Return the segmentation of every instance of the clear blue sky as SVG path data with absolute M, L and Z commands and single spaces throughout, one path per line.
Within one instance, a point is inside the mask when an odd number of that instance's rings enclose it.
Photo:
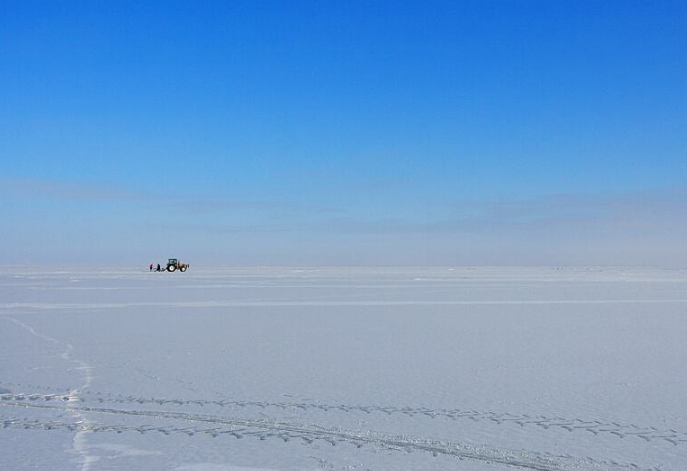
M 517 1 L 395 2 L 186 2 L 0 1 L 0 256 L 3 263 L 143 264 L 175 256 L 200 264 L 377 265 L 552 265 L 626 264 L 687 266 L 687 3 L 683 1 Z

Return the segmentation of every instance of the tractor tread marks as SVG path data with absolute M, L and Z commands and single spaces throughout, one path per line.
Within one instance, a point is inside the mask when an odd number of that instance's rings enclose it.
M 456 409 L 440 409 L 382 406 L 342 405 L 324 404 L 312 402 L 282 402 L 219 400 L 164 398 L 152 398 L 89 392 L 81 394 L 79 400 L 83 403 L 116 404 L 124 405 L 129 404 L 167 406 L 177 407 L 192 406 L 247 409 L 256 408 L 263 410 L 272 408 L 310 412 L 320 412 L 337 411 L 347 413 L 362 413 L 366 414 L 381 413 L 388 415 L 421 416 L 433 419 L 439 418 L 449 420 L 471 420 L 475 422 L 486 421 L 499 425 L 513 423 L 523 427 L 538 427 L 545 430 L 560 429 L 569 432 L 586 432 L 596 435 L 603 434 L 620 438 L 635 437 L 645 441 L 664 441 L 676 446 L 687 444 L 687 433 L 671 429 L 665 430 L 657 428 L 608 421 L 531 415 Z M 0 394 L 0 404 L 52 401 L 65 402 L 71 400 L 70 396 L 64 393 L 42 394 L 26 393 Z

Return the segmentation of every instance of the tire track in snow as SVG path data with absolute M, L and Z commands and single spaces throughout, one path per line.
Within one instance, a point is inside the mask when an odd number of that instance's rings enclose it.
M 38 332 L 31 326 L 11 317 L 5 317 L 3 318 L 17 325 L 36 337 L 59 347 L 64 347 L 64 351 L 60 354 L 60 358 L 65 361 L 78 365 L 74 368 L 84 372 L 84 383 L 80 386 L 72 389 L 62 396 L 62 400 L 67 402 L 66 410 L 73 414 L 76 419 L 80 422 L 87 425 L 89 423 L 88 418 L 84 416 L 74 404 L 80 400 L 80 394 L 91 385 L 93 377 L 92 372 L 93 367 L 82 360 L 77 358 L 73 358 L 72 353 L 74 349 L 73 345 L 61 342 L 54 338 Z M 99 458 L 90 454 L 86 444 L 88 429 L 79 429 L 73 437 L 72 446 L 74 453 L 80 457 L 82 461 L 82 466 L 81 471 L 90 471 L 93 465 Z
M 96 402 L 100 404 L 155 404 L 161 406 L 169 405 L 178 407 L 189 406 L 215 406 L 225 408 L 255 408 L 264 409 L 275 408 L 283 410 L 291 409 L 307 412 L 311 411 L 355 413 L 397 415 L 426 417 L 431 419 L 440 418 L 451 420 L 487 421 L 498 424 L 514 423 L 522 427 L 538 427 L 545 430 L 565 430 L 569 432 L 587 432 L 596 435 L 610 435 L 618 438 L 635 437 L 647 442 L 664 441 L 676 446 L 687 446 L 687 432 L 670 429 L 666 430 L 654 427 L 584 418 L 569 418 L 554 416 L 503 413 L 462 409 L 439 409 L 386 406 L 338 405 L 314 403 L 217 400 L 154 398 L 114 395 L 104 393 L 92 392 L 80 396 L 80 402 Z M 0 394 L 0 401 L 64 401 L 70 399 L 64 394 Z
M 206 434 L 213 437 L 232 436 L 237 439 L 252 437 L 264 440 L 277 438 L 285 441 L 300 440 L 308 444 L 318 441 L 323 441 L 337 447 L 340 443 L 349 443 L 359 448 L 369 446 L 408 453 L 418 452 L 509 466 L 514 468 L 537 471 L 652 471 L 632 463 L 622 463 L 520 450 L 503 449 L 457 442 L 434 440 L 416 437 L 383 434 L 368 430 L 351 430 L 267 419 L 248 419 L 179 412 L 88 407 L 75 406 L 77 410 L 85 413 L 121 416 L 132 416 L 156 420 L 171 420 L 195 424 L 182 427 L 170 425 L 132 425 L 88 423 L 68 423 L 60 421 L 34 420 L 15 418 L 0 419 L 3 428 L 16 428 L 53 430 L 64 429 L 72 431 L 103 432 L 136 432 L 140 433 L 157 432 L 167 435 L 181 433 L 191 436 Z M 58 405 L 40 404 L 28 402 L 6 402 L 2 405 L 24 408 L 70 410 Z

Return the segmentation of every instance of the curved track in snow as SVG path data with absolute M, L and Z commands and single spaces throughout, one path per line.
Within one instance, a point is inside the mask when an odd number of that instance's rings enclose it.
M 91 392 L 80 395 L 76 405 L 67 393 L 0 393 L 0 404 L 6 412 L 38 410 L 76 413 L 81 416 L 88 414 L 90 420 L 68 421 L 29 418 L 27 414 L 9 414 L 0 416 L 0 425 L 4 428 L 15 428 L 49 430 L 65 430 L 77 433 L 159 433 L 163 435 L 184 434 L 189 436 L 206 435 L 214 437 L 273 439 L 305 443 L 324 442 L 334 446 L 348 444 L 358 447 L 371 447 L 408 453 L 425 453 L 503 465 L 519 469 L 542 471 L 647 471 L 652 468 L 644 468 L 634 463 L 609 462 L 585 457 L 562 456 L 525 450 L 507 449 L 425 438 L 420 436 L 392 435 L 369 430 L 354 430 L 269 418 L 253 418 L 233 417 L 218 413 L 226 409 L 244 409 L 257 408 L 264 413 L 268 409 L 298 409 L 303 411 L 370 414 L 377 413 L 392 415 L 421 416 L 430 419 L 488 421 L 498 424 L 514 422 L 524 426 L 542 427 L 547 430 L 590 431 L 595 435 L 603 433 L 622 438 L 635 436 L 645 441 L 666 440 L 678 447 L 687 443 L 687 434 L 673 430 L 663 431 L 652 427 L 642 428 L 632 424 L 621 424 L 554 417 L 541 417 L 460 410 L 395 407 L 332 405 L 309 403 L 149 398 Z M 201 414 L 183 409 L 200 406 L 214 408 L 213 413 Z M 122 423 L 126 417 L 137 417 L 147 423 L 134 425 Z M 163 409 L 137 409 L 141 405 L 154 406 Z
M 479 411 L 464 409 L 440 409 L 388 406 L 349 405 L 341 404 L 326 404 L 310 402 L 279 402 L 219 400 L 157 398 L 118 395 L 96 392 L 90 392 L 80 396 L 79 400 L 83 403 L 112 404 L 125 405 L 130 404 L 166 406 L 211 406 L 223 408 L 240 408 L 244 409 L 257 408 L 262 410 L 271 409 L 313 411 L 373 414 L 400 415 L 412 417 L 419 416 L 451 420 L 489 421 L 497 424 L 514 423 L 523 427 L 537 427 L 548 430 L 565 430 L 569 432 L 587 432 L 596 435 L 608 435 L 620 438 L 636 437 L 646 442 L 664 441 L 676 446 L 687 446 L 687 432 L 669 429 L 584 418 L 576 418 L 552 416 L 503 413 L 488 411 Z M 63 402 L 72 400 L 70 395 L 57 393 L 49 394 L 18 394 L 0 394 L 0 403 L 53 402 Z
M 92 421 L 72 423 L 62 421 L 34 420 L 23 418 L 0 418 L 2 428 L 15 428 L 53 430 L 64 429 L 77 432 L 136 432 L 140 433 L 157 432 L 162 434 L 183 433 L 188 435 L 207 434 L 214 437 L 229 436 L 239 439 L 250 437 L 261 439 L 300 440 L 308 444 L 318 441 L 323 441 L 333 446 L 346 443 L 359 447 L 368 446 L 408 453 L 419 452 L 504 465 L 520 469 L 544 471 L 649 471 L 633 463 L 620 463 L 568 456 L 560 456 L 523 450 L 509 450 L 449 441 L 442 441 L 416 437 L 383 434 L 368 430 L 352 430 L 322 427 L 318 425 L 268 419 L 247 419 L 213 415 L 155 410 L 140 410 L 78 406 L 69 408 L 60 404 L 45 404 L 12 400 L 1 403 L 6 407 L 52 409 L 110 416 L 132 416 L 153 420 L 170 420 L 183 422 L 184 426 L 172 425 L 127 425 L 105 422 L 101 423 Z

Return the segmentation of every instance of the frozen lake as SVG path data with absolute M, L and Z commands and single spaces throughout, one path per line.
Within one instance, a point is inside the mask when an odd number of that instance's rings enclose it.
M 187 273 L 0 268 L 0 467 L 5 470 L 264 471 L 329 470 L 600 471 L 687 470 L 687 270 L 509 268 L 191 269 Z

